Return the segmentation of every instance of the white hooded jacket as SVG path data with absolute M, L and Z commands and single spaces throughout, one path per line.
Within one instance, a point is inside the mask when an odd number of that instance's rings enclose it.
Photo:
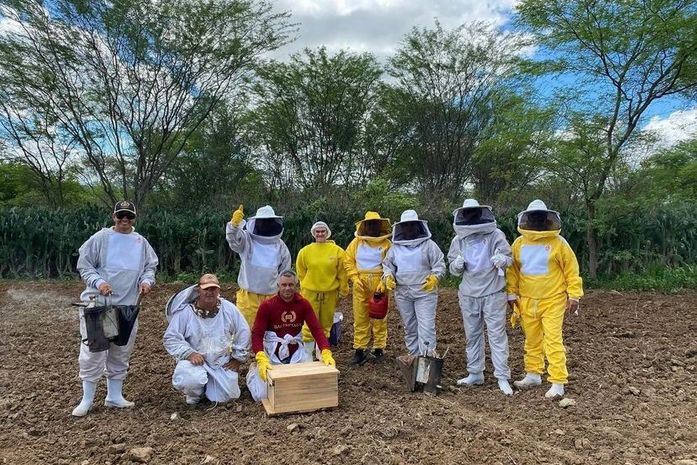
M 416 212 L 412 210 L 407 210 L 402 214 L 401 221 L 393 225 L 392 247 L 388 252 L 383 262 L 384 273 L 382 277 L 393 276 L 398 286 L 410 286 L 413 291 L 428 292 L 420 290 L 424 282 L 429 275 L 434 274 L 440 279 L 445 275 L 445 266 L 444 255 L 435 242 L 431 238 L 431 234 L 426 221 L 418 219 Z M 406 222 L 420 222 L 422 233 L 419 238 L 409 239 L 400 238 L 399 230 Z
M 77 268 L 86 286 L 80 297 L 82 301 L 87 301 L 99 294 L 99 286 L 106 281 L 112 286 L 111 304 L 116 305 L 135 305 L 138 298 L 140 283 L 146 283 L 152 286 L 155 282 L 155 272 L 159 261 L 157 255 L 146 239 L 135 231 L 126 234 L 117 232 L 110 228 L 104 228 L 92 236 L 80 247 Z
M 511 265 L 512 259 L 511 248 L 503 232 L 497 228 L 496 221 L 486 223 L 466 225 L 457 224 L 454 218 L 453 225 L 456 236 L 452 239 L 448 254 L 449 272 L 456 276 L 462 276 L 459 292 L 465 296 L 474 297 L 484 297 L 504 290 L 506 284 L 505 277 L 500 275 L 498 270 L 491 261 L 491 257 L 496 254 L 503 254 L 507 259 L 507 266 Z M 464 258 L 464 269 L 458 269 L 454 263 L 459 255 Z M 457 217 L 458 208 L 454 213 L 454 217 Z M 467 201 L 462 208 L 468 208 Z
M 276 282 L 278 275 L 283 271 L 291 269 L 292 264 L 290 252 L 281 238 L 283 231 L 273 236 L 261 236 L 253 233 L 256 219 L 261 218 L 282 218 L 275 215 L 270 206 L 259 208 L 256 215 L 234 227 L 229 221 L 226 226 L 226 238 L 230 248 L 239 254 L 241 262 L 238 278 L 239 287 L 253 293 L 265 295 L 275 294 L 278 290 Z

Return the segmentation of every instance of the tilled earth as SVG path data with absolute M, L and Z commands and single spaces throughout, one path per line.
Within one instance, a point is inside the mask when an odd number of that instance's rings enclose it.
M 473 389 L 458 388 L 454 381 L 465 374 L 464 337 L 455 289 L 441 290 L 438 311 L 438 337 L 441 351 L 450 348 L 445 361 L 443 391 L 436 397 L 407 392 L 393 357 L 403 353 L 403 332 L 397 312 L 388 314 L 390 330 L 386 361 L 356 367 L 350 365 L 352 332 L 349 300 L 340 304 L 346 317 L 336 358 L 339 371 L 339 409 L 269 418 L 245 391 L 239 401 L 221 405 L 206 403 L 192 407 L 185 405 L 183 396 L 172 389 L 170 379 L 175 362 L 163 350 L 161 339 L 166 326 L 162 308 L 168 297 L 185 285 L 158 286 L 146 300 L 140 318 L 140 329 L 124 394 L 137 405 L 134 409 L 117 411 L 103 407 L 105 383 L 100 384 L 95 405 L 88 416 L 77 420 L 69 414 L 82 396 L 77 364 L 79 334 L 76 309 L 68 304 L 77 300 L 82 287 L 79 282 L 48 282 L 36 283 L 1 281 L 0 292 L 0 461 L 10 464 L 127 464 L 141 459 L 153 464 L 269 464 L 344 463 L 393 464 L 697 464 L 697 340 L 697 293 L 663 295 L 643 293 L 591 292 L 582 301 L 580 316 L 567 318 L 564 330 L 571 376 L 566 395 L 577 403 L 567 409 L 544 397 L 546 386 L 505 397 L 498 390 L 488 364 L 486 385 Z M 522 336 L 519 330 L 509 332 L 513 378 L 522 376 Z M 149 456 L 136 457 L 133 448 L 151 448 Z M 233 298 L 235 288 L 225 285 L 222 295 Z

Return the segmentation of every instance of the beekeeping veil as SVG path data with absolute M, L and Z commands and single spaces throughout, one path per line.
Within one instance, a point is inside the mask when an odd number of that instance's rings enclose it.
M 525 230 L 540 231 L 556 231 L 561 229 L 561 222 L 559 212 L 548 209 L 543 201 L 536 199 L 529 204 L 527 209 L 518 214 L 518 228 Z

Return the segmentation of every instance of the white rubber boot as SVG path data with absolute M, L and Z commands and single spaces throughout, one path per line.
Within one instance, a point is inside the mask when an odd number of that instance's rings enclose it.
M 484 376 L 480 373 L 478 374 L 469 374 L 467 377 L 457 380 L 457 385 L 475 386 L 479 386 L 484 384 Z
M 514 386 L 520 389 L 526 389 L 537 386 L 541 385 L 541 375 L 534 373 L 527 373 L 523 379 L 518 381 L 514 381 Z
M 89 411 L 94 401 L 96 391 L 97 383 L 88 381 L 83 381 L 83 397 L 79 405 L 74 408 L 72 412 L 72 416 L 78 417 L 82 417 L 86 415 Z
M 513 391 L 507 379 L 498 379 L 498 386 L 502 393 L 508 396 L 512 396 L 513 395 Z
M 553 383 L 550 388 L 545 394 L 545 398 L 550 398 L 563 397 L 565 393 L 564 386 L 565 385 L 561 384 Z
M 107 379 L 107 395 L 105 401 L 105 406 L 112 408 L 132 408 L 135 404 L 132 402 L 126 400 L 123 396 L 122 392 L 123 384 L 123 380 L 111 379 Z

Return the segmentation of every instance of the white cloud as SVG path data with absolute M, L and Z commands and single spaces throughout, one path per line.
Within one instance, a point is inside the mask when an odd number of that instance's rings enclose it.
M 24 34 L 24 31 L 21 25 L 16 19 L 16 15 L 12 9 L 5 7 L 0 7 L 0 35 L 15 35 Z
M 344 48 L 353 52 L 372 52 L 381 60 L 390 55 L 399 48 L 401 39 L 414 27 L 432 27 L 436 18 L 445 28 L 450 29 L 465 23 L 475 21 L 486 21 L 498 25 L 503 25 L 509 20 L 514 7 L 519 0 L 492 0 L 485 2 L 477 0 L 277 0 L 274 7 L 279 11 L 289 11 L 293 22 L 299 23 L 298 40 L 273 53 L 274 58 L 284 60 L 290 55 L 305 48 L 313 49 L 323 45 L 332 53 Z
M 686 110 L 678 110 L 671 113 L 667 117 L 657 116 L 652 117 L 642 130 L 655 137 L 656 141 L 653 148 L 657 150 L 670 147 L 682 141 L 697 137 L 697 108 L 693 108 Z

